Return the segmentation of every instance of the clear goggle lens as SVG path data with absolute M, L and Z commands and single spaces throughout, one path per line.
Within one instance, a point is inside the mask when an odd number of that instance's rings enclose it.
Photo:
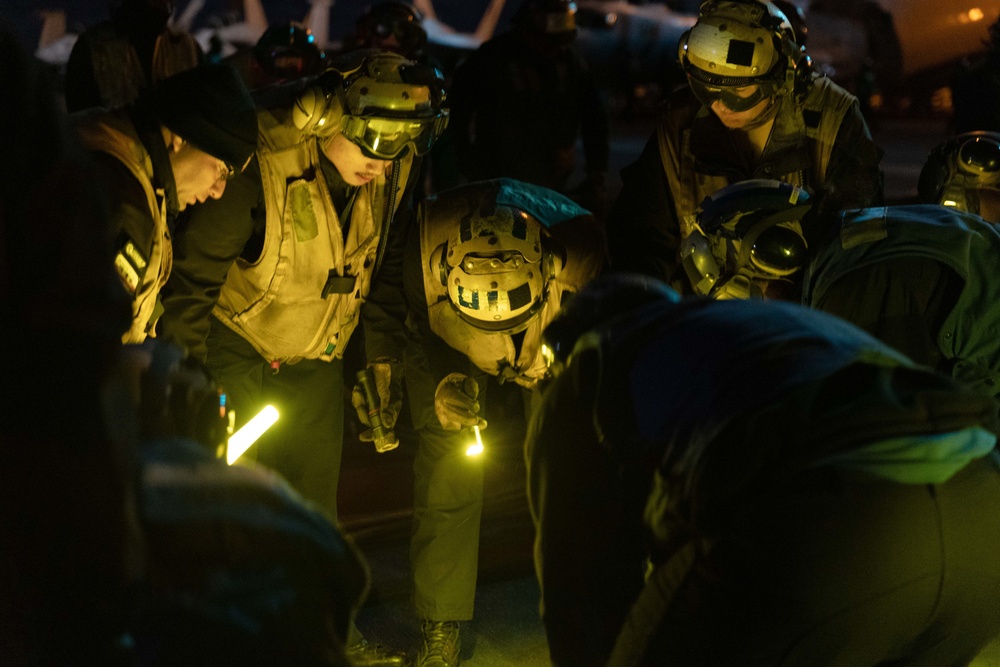
M 1000 175 L 1000 146 L 997 142 L 980 137 L 965 142 L 958 150 L 958 163 L 963 170 L 978 175 Z
M 712 85 L 699 80 L 690 74 L 688 78 L 692 90 L 697 99 L 706 107 L 711 107 L 714 102 L 719 101 L 727 108 L 734 112 L 742 112 L 751 109 L 764 100 L 772 96 L 776 91 L 776 85 L 766 82 L 734 87 Z
M 413 150 L 416 155 L 423 155 L 427 153 L 447 126 L 448 115 L 445 110 L 428 119 L 395 119 L 382 117 L 344 116 L 341 129 L 343 135 L 361 148 L 367 156 L 379 159 L 396 159 L 408 149 Z

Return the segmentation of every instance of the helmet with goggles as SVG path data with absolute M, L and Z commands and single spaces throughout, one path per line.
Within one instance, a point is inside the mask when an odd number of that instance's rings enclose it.
M 567 46 L 573 42 L 577 34 L 577 24 L 576 20 L 577 6 L 573 0 L 523 0 L 512 21 L 518 28 L 538 37 L 545 42 L 554 46 Z
M 295 23 L 287 23 L 269 27 L 258 40 L 253 49 L 253 53 L 262 70 L 275 81 L 288 80 L 318 74 L 322 69 L 326 56 L 316 43 L 315 38 L 307 28 Z
M 392 160 L 401 157 L 411 150 L 418 155 L 426 154 L 447 126 L 448 112 L 441 108 L 445 95 L 443 76 L 436 68 L 409 60 L 395 53 L 375 50 L 364 50 L 348 54 L 319 76 L 315 84 L 305 89 L 296 99 L 293 109 L 293 122 L 304 132 L 321 136 L 341 134 L 360 147 L 366 156 L 376 159 Z
M 372 5 L 358 20 L 356 26 L 356 38 L 358 43 L 367 47 L 389 48 L 411 58 L 418 57 L 427 45 L 427 33 L 422 26 L 423 16 L 411 5 L 400 0 L 385 0 Z M 387 44 L 391 41 L 395 41 L 394 47 Z
M 738 112 L 749 110 L 764 100 L 775 96 L 784 86 L 792 57 L 800 52 L 794 41 L 794 31 L 786 16 L 771 3 L 754 0 L 710 0 L 702 5 L 698 19 L 694 26 L 681 37 L 679 44 L 679 59 L 694 95 L 707 107 L 720 100 L 730 110 Z
M 919 177 L 918 193 L 922 201 L 952 207 L 981 216 L 981 197 L 985 191 L 1000 192 L 1000 133 L 980 131 L 957 135 L 936 146 L 930 153 Z
M 470 205 L 446 243 L 435 249 L 429 263 L 438 270 L 452 306 L 461 318 L 478 329 L 499 333 L 515 333 L 526 328 L 544 304 L 547 284 L 560 270 L 563 260 L 540 222 L 534 216 L 517 206 L 499 203 L 494 199 L 486 205 Z M 483 203 L 490 193 L 483 191 Z
M 809 194 L 801 188 L 776 180 L 757 179 L 733 184 L 708 197 L 701 205 L 695 230 L 682 241 L 680 254 L 684 268 L 695 292 L 717 298 L 748 298 L 761 295 L 759 283 L 786 279 L 800 270 L 807 260 L 807 244 L 797 224 L 812 207 Z

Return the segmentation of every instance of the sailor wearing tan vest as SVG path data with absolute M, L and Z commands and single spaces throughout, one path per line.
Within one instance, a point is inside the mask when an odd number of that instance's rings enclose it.
M 480 518 L 483 501 L 483 460 L 465 455 L 472 424 L 485 428 L 484 395 L 490 378 L 522 386 L 526 407 L 534 406 L 548 372 L 541 348 L 541 333 L 563 303 L 603 268 L 605 253 L 604 237 L 593 215 L 556 191 L 510 179 L 469 183 L 429 198 L 421 209 L 419 231 L 410 235 L 405 264 L 407 298 L 411 308 L 411 330 L 417 344 L 408 348 L 406 360 L 407 394 L 420 445 L 415 461 L 414 524 L 410 552 L 414 583 L 414 603 L 422 624 L 423 643 L 416 660 L 416 667 L 455 667 L 460 661 L 459 622 L 472 620 L 476 584 Z
M 90 109 L 70 116 L 81 142 L 93 153 L 96 169 L 111 210 L 116 270 L 132 300 L 132 325 L 122 338 L 125 343 L 140 342 L 153 333 L 160 310 L 159 296 L 172 268 L 172 225 L 179 212 L 192 205 L 221 196 L 230 177 L 241 171 L 256 148 L 256 124 L 253 100 L 233 70 L 227 66 L 207 65 L 185 71 L 161 82 L 134 104 L 118 110 Z
M 683 293 L 691 291 L 680 268 L 681 242 L 692 231 L 699 204 L 727 184 L 758 178 L 778 179 L 806 189 L 820 200 L 816 205 L 834 210 L 881 204 L 883 193 L 880 165 L 881 151 L 874 144 L 855 97 L 811 69 L 809 57 L 794 41 L 794 32 L 786 17 L 772 3 L 754 0 L 710 0 L 702 5 L 698 21 L 681 39 L 679 57 L 689 84 L 669 95 L 654 132 L 638 159 L 622 171 L 623 187 L 608 219 L 608 238 L 612 269 L 644 273 L 670 282 Z M 802 229 L 808 242 L 819 230 Z

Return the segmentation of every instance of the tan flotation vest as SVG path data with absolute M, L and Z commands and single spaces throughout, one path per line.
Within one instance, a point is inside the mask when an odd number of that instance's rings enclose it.
M 757 164 L 766 164 L 768 158 L 797 145 L 812 146 L 810 182 L 806 182 L 802 172 L 776 173 L 765 171 L 751 177 L 776 179 L 814 191 L 823 187 L 832 149 L 842 121 L 855 98 L 827 78 L 819 77 L 813 80 L 809 91 L 800 104 L 790 93 L 779 97 L 773 128 Z M 690 150 L 691 124 L 679 121 L 679 114 L 668 114 L 657 127 L 660 155 L 673 199 L 682 239 L 692 232 L 698 208 L 704 199 L 732 182 L 726 176 L 698 172 L 696 159 Z M 703 107 L 698 114 L 712 113 Z
M 125 343 L 138 343 L 153 335 L 154 314 L 157 310 L 158 296 L 169 276 L 172 264 L 172 247 L 167 223 L 166 202 L 163 191 L 154 188 L 152 161 L 130 121 L 121 113 L 95 109 L 73 115 L 75 128 L 82 144 L 90 150 L 104 152 L 114 157 L 127 167 L 142 187 L 146 197 L 153 228 L 146 239 L 129 238 L 115 255 L 115 268 L 132 298 L 132 324 L 121 340 Z
M 457 189 L 429 201 L 423 206 L 420 226 L 420 247 L 428 317 L 431 330 L 452 348 L 464 354 L 480 370 L 505 382 L 512 381 L 529 389 L 547 375 L 547 367 L 541 353 L 541 334 L 559 310 L 564 298 L 578 291 L 602 270 L 605 254 L 603 235 L 594 218 L 581 208 L 580 215 L 558 223 L 544 231 L 566 250 L 565 263 L 546 284 L 543 305 L 526 329 L 518 355 L 511 335 L 483 330 L 463 319 L 452 305 L 438 266 L 432 266 L 437 248 L 453 237 L 463 212 L 470 209 L 453 201 Z M 478 198 L 474 201 L 470 198 L 469 207 L 481 204 Z
M 331 360 L 342 357 L 348 339 L 358 323 L 359 310 L 370 290 L 388 195 L 387 178 L 383 174 L 361 187 L 354 201 L 346 240 L 321 168 L 318 141 L 295 128 L 287 111 L 259 111 L 259 160 L 266 210 L 266 231 L 261 255 L 253 264 L 240 257 L 230 269 L 214 312 L 215 316 L 246 339 L 269 362 L 293 363 L 303 359 Z M 411 156 L 398 161 L 395 202 L 399 204 L 412 162 Z

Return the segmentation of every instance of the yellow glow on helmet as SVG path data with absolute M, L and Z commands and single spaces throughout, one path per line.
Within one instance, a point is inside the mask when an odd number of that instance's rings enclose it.
M 679 46 L 681 63 L 689 74 L 707 83 L 723 86 L 742 86 L 768 79 L 777 81 L 783 78 L 789 55 L 786 51 L 794 45 L 792 29 L 786 17 L 772 3 L 753 0 L 711 0 L 703 5 L 697 22 L 682 38 Z M 792 40 L 792 44 L 786 48 L 785 40 Z
M 536 313 L 543 302 L 549 271 L 545 265 L 540 224 L 531 215 L 513 207 L 500 206 L 485 214 L 478 212 L 463 218 L 448 243 L 444 258 L 448 296 L 454 308 L 468 322 L 485 330 L 510 332 L 527 323 Z

